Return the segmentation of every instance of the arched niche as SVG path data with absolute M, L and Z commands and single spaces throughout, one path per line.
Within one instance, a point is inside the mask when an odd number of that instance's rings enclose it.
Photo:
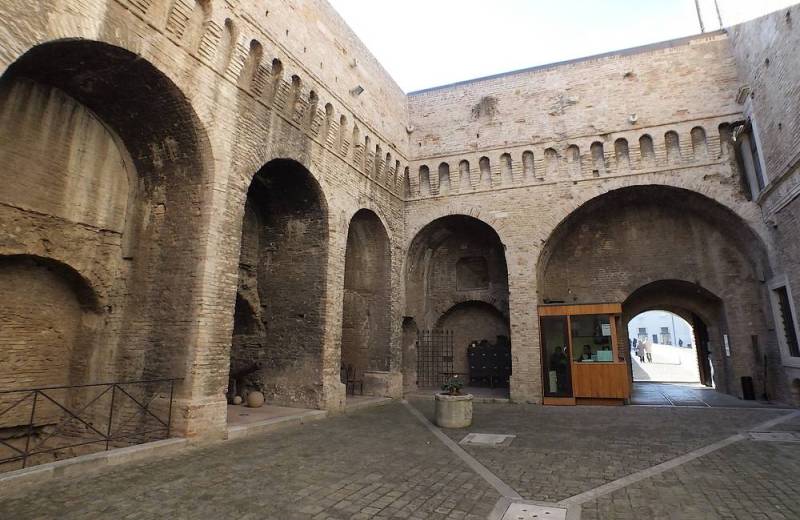
M 371 210 L 361 209 L 352 217 L 348 230 L 345 264 L 342 320 L 341 365 L 353 368 L 356 374 L 362 374 L 366 371 L 388 371 L 390 367 L 391 313 L 391 265 L 389 237 L 379 217 Z
M 324 310 L 328 240 L 327 207 L 320 187 L 309 171 L 298 162 L 288 159 L 275 159 L 265 164 L 254 176 L 248 191 L 243 219 L 235 323 L 248 325 L 234 328 L 230 356 L 230 378 L 239 382 L 237 392 L 241 395 L 253 390 L 262 391 L 270 402 L 287 406 L 318 407 L 322 400 L 322 363 L 325 321 Z M 229 394 L 234 390 L 229 381 Z
M 87 382 L 158 377 L 187 377 L 179 393 L 188 392 L 192 377 L 185 371 L 197 325 L 194 318 L 200 296 L 197 282 L 205 249 L 203 204 L 213 162 L 207 136 L 189 100 L 170 78 L 141 56 L 114 45 L 90 40 L 66 39 L 39 44 L 20 56 L 0 78 L 0 133 L 0 157 L 4 166 L 0 174 L 1 222 L 14 224 L 17 240 L 0 253 L 37 253 L 43 244 L 60 259 L 101 281 L 109 315 L 99 332 L 105 347 L 83 361 L 92 367 Z
M 7 390 L 67 386 L 86 382 L 89 360 L 99 346 L 97 336 L 101 313 L 98 297 L 88 281 L 70 266 L 51 258 L 32 255 L 1 255 L 0 260 L 0 292 L 3 296 L 3 302 L 0 306 L 0 379 L 0 388 Z M 0 417 L 0 434 L 28 422 L 31 418 L 30 406 L 11 407 L 23 394 L 0 395 L 0 410 L 10 409 Z M 33 417 L 35 429 L 55 424 L 63 417 L 59 409 L 44 405 Z M 51 395 L 65 403 L 70 395 L 58 389 Z
M 467 215 L 449 215 L 435 220 L 423 227 L 412 241 L 408 252 L 406 270 L 406 315 L 414 318 L 419 329 L 430 329 L 435 327 L 440 317 L 455 304 L 465 301 L 484 301 L 498 308 L 504 315 L 508 315 L 508 275 L 504 247 L 496 231 L 483 221 Z
M 470 344 L 485 342 L 496 346 L 508 342 L 510 336 L 509 321 L 508 317 L 495 306 L 487 302 L 471 300 L 455 304 L 439 317 L 434 328 L 453 332 L 453 370 L 458 373 L 469 373 L 468 348 Z

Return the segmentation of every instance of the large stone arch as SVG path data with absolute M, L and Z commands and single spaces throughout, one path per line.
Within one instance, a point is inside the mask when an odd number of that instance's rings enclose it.
M 472 218 L 481 222 L 492 229 L 496 235 L 500 238 L 501 243 L 505 244 L 507 240 L 503 240 L 506 224 L 505 219 L 493 217 L 491 213 L 476 205 L 463 204 L 450 204 L 448 205 L 439 205 L 419 210 L 425 217 L 409 222 L 406 231 L 406 251 L 411 248 L 416 237 L 428 226 L 438 220 L 452 216 L 463 216 Z
M 2 95 L 16 101 L 4 105 L 3 130 L 14 134 L 2 140 L 11 145 L 3 151 L 3 175 L 14 175 L 21 183 L 2 182 L 3 223 L 14 227 L 14 240 L 0 243 L 2 254 L 38 254 L 60 259 L 94 282 L 104 302 L 106 316 L 96 341 L 104 347 L 93 356 L 86 376 L 89 381 L 168 377 L 184 378 L 178 389 L 178 407 L 187 410 L 214 394 L 199 382 L 204 371 L 187 370 L 201 351 L 194 343 L 198 333 L 198 312 L 204 293 L 202 265 L 207 243 L 209 182 L 213 175 L 213 160 L 209 138 L 189 99 L 168 76 L 148 60 L 121 47 L 99 41 L 73 38 L 45 42 L 28 49 L 6 68 L 1 80 Z M 176 430 L 190 431 L 191 425 L 179 419 Z M 191 412 L 177 415 L 190 421 Z M 39 147 L 50 145 L 44 156 Z
M 398 241 L 397 233 L 391 221 L 387 218 L 385 210 L 377 204 L 371 203 L 366 203 L 354 207 L 350 207 L 344 214 L 345 221 L 349 224 L 351 224 L 353 219 L 357 214 L 367 212 L 373 214 L 375 218 L 379 221 L 386 234 L 390 244 L 394 244 L 397 239 Z
M 769 233 L 764 223 L 759 205 L 747 200 L 738 179 L 732 177 L 729 171 L 708 171 L 704 168 L 687 167 L 673 170 L 643 174 L 609 177 L 602 182 L 582 182 L 579 189 L 570 189 L 567 196 L 559 199 L 559 204 L 553 205 L 553 209 L 543 212 L 531 238 L 534 244 L 544 243 L 556 232 L 560 225 L 588 203 L 608 193 L 652 186 L 692 193 L 700 197 L 716 203 L 715 207 L 726 209 L 730 215 L 734 215 L 756 235 L 768 251 L 770 251 Z
M 496 335 L 495 318 L 497 314 L 506 322 L 509 314 L 508 268 L 503 244 L 497 232 L 486 223 L 472 216 L 457 214 L 444 216 L 430 222 L 415 235 L 407 252 L 405 275 L 406 306 L 405 317 L 413 318 L 419 330 L 429 330 L 441 325 L 443 316 L 457 309 L 472 313 L 476 323 L 483 323 L 485 327 L 469 331 L 475 337 L 468 340 L 481 339 L 493 340 Z M 411 364 L 406 359 L 405 366 Z
M 99 42 L 126 50 L 152 64 L 184 92 L 191 90 L 192 77 L 183 73 L 181 66 L 172 56 L 168 58 L 162 50 L 166 47 L 177 49 L 187 57 L 187 61 L 197 61 L 187 51 L 175 46 L 164 32 L 157 28 L 166 21 L 166 9 L 172 2 L 160 0 L 151 7 L 147 16 L 139 16 L 120 2 L 102 0 L 84 4 L 80 10 L 70 8 L 57 0 L 43 0 L 37 4 L 37 9 L 30 9 L 29 5 L 9 3 L 3 6 L 6 31 L 4 32 L 3 49 L 0 53 L 0 72 L 2 72 L 30 49 L 48 43 L 71 40 L 82 40 Z M 163 18 L 158 11 L 163 11 Z M 49 16 L 41 16 L 46 12 Z
M 328 206 L 318 182 L 302 164 L 290 159 L 273 159 L 260 168 L 253 177 L 243 209 L 238 276 L 237 305 L 231 307 L 235 314 L 234 323 L 249 323 L 249 327 L 234 328 L 231 352 L 231 378 L 236 381 L 242 372 L 249 372 L 246 378 L 240 380 L 238 393 L 255 389 L 264 392 L 270 402 L 287 406 L 318 407 L 324 404 L 323 376 L 327 318 L 325 307 L 327 292 L 329 233 Z M 249 312 L 255 315 L 247 316 L 240 315 Z
M 641 288 L 663 280 L 677 280 L 695 285 L 719 298 L 720 317 L 705 319 L 718 328 L 717 350 L 721 347 L 722 335 L 727 335 L 731 346 L 731 356 L 712 352 L 719 364 L 715 377 L 719 390 L 740 394 L 739 377 L 752 376 L 759 386 L 763 369 L 752 352 L 754 341 L 763 350 L 773 343 L 763 282 L 771 276 L 766 245 L 741 217 L 724 206 L 698 193 L 674 187 L 648 185 L 628 187 L 608 192 L 585 203 L 561 222 L 544 244 L 537 266 L 539 303 L 566 303 L 625 302 Z M 663 304 L 668 305 L 672 297 L 664 292 L 661 298 Z M 683 286 L 672 289 L 679 296 L 685 292 Z
M 485 222 L 471 215 L 459 214 L 452 214 L 441 217 L 429 222 L 414 235 L 406 254 L 406 310 L 405 315 L 414 317 L 420 329 L 432 328 L 440 316 L 455 304 L 466 301 L 483 301 L 494 305 L 506 315 L 508 314 L 508 276 L 504 246 L 494 228 Z M 430 278 L 429 265 L 432 255 L 450 240 L 464 240 L 470 243 L 469 247 L 491 251 L 494 257 L 492 265 L 493 273 L 488 273 L 490 278 L 486 287 L 468 287 L 456 288 L 457 276 L 455 263 L 449 267 L 449 280 L 451 288 L 445 287 L 438 297 L 428 292 Z M 496 291 L 489 287 L 494 283 Z

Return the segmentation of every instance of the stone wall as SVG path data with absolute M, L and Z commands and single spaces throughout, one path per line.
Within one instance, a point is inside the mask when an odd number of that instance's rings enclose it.
M 390 346 L 391 317 L 390 310 L 391 276 L 390 244 L 383 225 L 375 213 L 361 209 L 352 219 L 348 231 L 343 299 L 342 336 L 341 342 L 342 362 L 346 370 L 351 368 L 353 377 L 360 378 L 365 371 L 388 371 L 391 357 Z
M 730 212 L 723 220 L 735 222 L 723 234 L 739 235 L 749 228 L 765 254 L 774 253 L 774 245 L 757 205 L 748 201 L 731 147 L 730 125 L 744 118 L 736 101 L 737 73 L 727 36 L 722 32 L 705 35 L 430 89 L 410 95 L 412 165 L 406 213 L 407 244 L 431 222 L 446 215 L 465 214 L 482 220 L 496 230 L 503 245 L 509 279 L 509 309 L 513 365 L 511 395 L 514 400 L 537 402 L 541 399 L 539 334 L 536 307 L 546 299 L 538 274 L 548 258 L 548 246 L 560 243 L 556 230 L 571 214 L 606 193 L 635 186 L 680 188 L 702 195 L 699 206 Z M 760 325 L 748 318 L 748 332 L 741 330 L 736 342 L 742 348 L 741 365 L 726 376 L 728 392 L 739 393 L 736 377 L 758 373 L 759 367 L 751 350 L 750 335 L 758 335 L 763 349 L 775 348 L 768 299 L 757 281 L 738 317 L 751 311 Z M 582 265 L 593 271 L 581 273 L 587 284 L 614 285 L 617 276 L 639 268 L 629 264 L 617 264 L 602 251 L 585 251 L 581 260 L 561 257 L 562 267 Z M 632 283 L 609 294 L 582 294 L 578 300 L 624 301 L 639 287 Z M 612 207 L 594 217 L 604 221 L 610 237 L 619 224 Z M 770 267 L 760 254 L 744 262 L 751 274 Z M 650 198 L 655 205 L 665 202 L 656 188 Z M 680 275 L 689 282 L 696 282 L 689 268 Z M 668 271 L 663 260 L 651 266 Z M 680 225 L 674 218 L 664 229 Z M 734 299 L 726 302 L 727 307 L 739 305 Z M 692 240 L 692 248 L 705 246 Z
M 798 129 L 786 114 L 796 112 L 796 69 L 791 67 L 796 9 L 725 33 L 715 33 L 447 86 L 406 96 L 324 0 L 299 0 L 261 4 L 231 0 L 83 0 L 72 2 L 11 0 L 0 4 L 5 30 L 0 48 L 0 160 L 0 252 L 4 266 L 52 266 L 59 274 L 46 293 L 70 303 L 44 317 L 56 323 L 78 323 L 83 353 L 70 355 L 69 382 L 180 376 L 174 425 L 184 435 L 225 435 L 225 400 L 231 357 L 260 362 L 269 368 L 249 380 L 278 402 L 335 410 L 344 408 L 344 386 L 340 381 L 343 341 L 380 353 L 369 358 L 390 382 L 413 371 L 414 330 L 432 327 L 455 305 L 471 301 L 493 305 L 509 325 L 514 363 L 511 393 L 513 400 L 538 402 L 541 396 L 537 306 L 545 296 L 539 278 L 558 227 L 575 211 L 608 192 L 638 186 L 684 189 L 697 194 L 698 204 L 726 216 L 728 224 L 712 257 L 720 264 L 736 258 L 737 269 L 706 273 L 710 279 L 735 271 L 750 280 L 785 274 L 797 286 L 795 172 Z M 730 145 L 730 125 L 744 118 L 736 93 L 743 76 L 754 89 L 753 109 L 761 118 L 771 185 L 758 201 L 747 200 Z M 755 315 L 735 332 L 737 349 L 746 336 L 757 334 L 767 352 L 775 348 L 774 327 L 763 288 L 747 287 L 740 297 L 716 290 L 729 319 Z M 384 235 L 388 244 L 376 257 L 381 276 L 370 277 L 350 233 L 363 233 L 350 222 L 363 210 L 373 212 L 368 236 Z M 268 164 L 292 164 L 279 178 L 287 200 L 265 202 L 252 193 Z M 25 309 L 40 304 L 27 293 L 33 268 L 3 267 L 3 283 Z M 2 379 L 14 370 L 39 374 L 42 357 L 32 356 L 0 366 Z M 662 231 L 683 222 L 678 214 L 645 220 Z M 752 237 L 759 254 L 721 239 L 739 234 Z M 3 310 L 2 320 L 25 329 L 20 312 Z M 756 361 L 740 361 L 730 378 L 755 371 Z M 484 315 L 474 321 L 493 333 L 501 325 Z M 63 381 L 66 358 L 54 365 L 53 381 Z M 450 228 L 429 225 L 450 216 L 463 224 Z M 365 307 L 384 307 L 382 315 L 362 320 Z M 628 247 L 630 235 L 608 235 Z M 273 210 L 298 196 L 294 207 Z M 698 234 L 682 237 L 696 247 Z M 619 224 L 605 211 L 607 227 Z
M 663 129 L 648 132 L 658 144 L 670 126 L 738 113 L 739 109 L 735 102 L 737 75 L 726 36 L 720 32 L 706 35 L 539 67 L 417 92 L 409 95 L 410 123 L 414 127 L 409 148 L 415 159 L 428 159 L 432 172 L 443 159 L 455 168 L 461 158 L 485 155 L 491 160 L 493 174 L 501 175 L 500 158 L 502 152 L 532 147 L 535 162 L 544 161 L 544 148 L 553 147 L 563 159 L 568 144 L 578 145 L 583 160 L 591 162 L 590 145 L 594 140 L 604 143 L 608 154 L 613 152 L 613 135 L 664 125 Z M 690 149 L 689 134 L 680 132 L 685 153 Z M 512 153 L 514 161 L 522 172 L 521 159 Z M 716 127 L 705 127 L 706 134 L 713 135 Z M 478 160 L 470 160 L 471 167 L 478 168 Z M 636 140 L 621 135 L 633 146 Z M 641 131 L 634 134 L 637 138 L 647 132 Z
M 303 378 L 314 390 L 291 402 L 334 410 L 343 407 L 344 388 L 339 380 L 342 292 L 348 223 L 357 210 L 368 208 L 380 216 L 393 250 L 389 310 L 392 319 L 387 335 L 390 371 L 399 372 L 400 301 L 399 254 L 403 229 L 402 198 L 406 127 L 405 97 L 325 2 L 280 3 L 268 14 L 250 3 L 86 0 L 76 5 L 45 1 L 32 10 L 27 2 L 5 2 L 0 10 L 8 23 L 0 57 L 4 97 L 26 95 L 16 85 L 31 82 L 50 120 L 65 119 L 58 139 L 50 140 L 51 125 L 35 125 L 34 102 L 25 114 L 18 103 L 4 111 L 5 132 L 30 127 L 23 135 L 34 146 L 51 141 L 52 158 L 15 145 L 14 169 L 4 169 L 3 186 L 20 186 L 11 180 L 22 171 L 48 168 L 42 175 L 25 178 L 51 186 L 3 195 L 3 255 L 35 255 L 64 263 L 84 278 L 97 295 L 99 312 L 93 351 L 86 356 L 96 368 L 82 380 L 182 376 L 174 423 L 183 434 L 222 434 L 239 271 L 240 244 L 248 187 L 261 166 L 274 159 L 289 159 L 303 166 L 319 186 L 326 217 L 320 222 L 329 246 L 314 251 L 318 309 L 306 316 L 317 337 L 305 345 L 318 353 Z M 36 198 L 50 197 L 54 204 L 35 206 Z M 100 168 L 107 177 L 92 178 L 92 168 Z M 366 90 L 358 96 L 349 91 L 359 84 Z M 92 207 L 95 200 L 107 202 L 108 207 Z
M 800 75 L 797 50 L 800 45 L 800 6 L 793 6 L 729 29 L 733 52 L 739 69 L 740 85 L 750 94 L 743 101 L 754 121 L 760 149 L 766 170 L 766 186 L 756 198 L 770 226 L 770 237 L 776 245 L 773 259 L 775 271 L 769 286 L 788 285 L 793 298 L 795 327 L 800 309 Z M 781 353 L 775 352 L 776 362 L 782 361 L 785 368 L 785 385 L 779 385 L 781 399 L 791 401 L 790 386 L 800 380 L 800 358 L 791 357 L 784 345 Z

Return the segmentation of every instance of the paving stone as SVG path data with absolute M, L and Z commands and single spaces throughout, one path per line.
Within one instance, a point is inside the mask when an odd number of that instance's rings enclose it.
M 362 518 L 412 518 L 419 512 L 444 508 L 449 512 L 457 507 L 468 520 L 484 520 L 500 496 L 442 444 L 400 405 L 388 405 L 273 433 L 222 443 L 151 462 L 125 465 L 100 475 L 52 483 L 46 487 L 0 500 L 0 519 L 29 519 L 186 518 L 261 518 L 285 520 L 320 518 L 340 520 Z M 425 513 L 417 517 L 428 520 L 435 517 Z M 391 504 L 398 505 L 393 511 L 386 511 Z
M 81 519 L 226 518 L 290 520 L 300 519 L 335 520 L 356 519 L 485 520 L 499 498 L 499 494 L 397 403 L 301 426 L 197 449 L 149 462 L 124 464 L 101 474 L 57 482 L 0 500 L 0 519 Z M 544 407 L 475 403 L 474 431 L 503 431 L 517 436 L 510 446 L 465 448 L 469 453 L 528 499 L 556 501 L 675 457 L 787 413 L 774 410 L 619 407 Z M 583 519 L 800 519 L 800 455 L 794 443 L 742 441 L 584 504 Z M 775 426 L 774 432 L 793 432 L 800 424 L 800 417 Z M 432 402 L 414 402 L 424 413 L 432 414 Z M 455 441 L 470 431 L 444 430 Z
M 769 518 L 792 519 L 800 518 L 800 455 L 795 444 L 754 442 L 743 441 L 729 446 L 676 468 L 583 505 L 582 520 L 628 518 L 678 518 L 686 520 L 709 520 L 730 518 L 745 519 Z
M 526 499 L 550 502 L 559 501 L 630 474 L 656 465 L 722 439 L 765 421 L 784 415 L 789 411 L 715 408 L 586 407 L 551 407 L 474 403 L 473 425 L 467 430 L 442 430 L 457 443 L 468 433 L 494 431 L 517 435 L 508 447 L 491 447 L 464 446 L 465 450 Z M 420 400 L 412 403 L 430 419 L 433 413 L 433 402 Z

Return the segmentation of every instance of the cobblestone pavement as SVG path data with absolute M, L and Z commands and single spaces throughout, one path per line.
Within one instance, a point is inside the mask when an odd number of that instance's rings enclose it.
M 698 384 L 685 384 L 642 382 L 634 382 L 631 400 L 632 404 L 671 406 L 683 406 L 751 408 L 782 408 L 780 404 L 761 401 L 739 399 L 735 397 Z
M 391 404 L 259 436 L 217 444 L 150 462 L 121 466 L 101 474 L 54 483 L 0 501 L 0 519 L 280 519 L 412 519 L 423 520 L 486 519 L 500 495 L 399 404 Z M 548 407 L 475 403 L 474 426 L 464 430 L 442 430 L 458 442 L 469 432 L 516 434 L 510 446 L 498 448 L 468 447 L 468 452 L 528 500 L 557 501 L 692 451 L 784 414 L 786 410 L 636 407 Z M 800 444 L 746 441 L 737 443 L 583 504 L 583 520 L 676 519 L 800 519 Z M 800 431 L 800 418 L 772 427 L 773 430 Z M 412 403 L 430 418 L 433 401 L 421 400 Z
M 399 519 L 484 520 L 499 498 L 497 492 L 445 447 L 400 404 L 392 404 L 258 436 L 218 444 L 149 463 L 127 465 L 102 474 L 67 482 L 59 482 L 23 495 L 0 500 L 0 520 L 45 519 L 276 519 Z
M 474 403 L 474 424 L 468 430 L 442 430 L 454 440 L 459 442 L 468 432 L 517 435 L 510 446 L 497 448 L 469 446 L 464 449 L 526 499 L 555 502 L 671 459 L 734 434 L 745 428 L 783 415 L 788 411 L 707 408 L 615 407 L 551 407 Z M 433 414 L 433 401 L 414 401 L 414 405 L 429 417 Z
M 615 492 L 583 505 L 581 520 L 598 520 L 602 519 L 625 520 L 651 519 L 656 520 L 711 520 L 715 519 L 764 520 L 771 519 L 796 520 L 800 517 L 800 446 L 796 443 L 784 443 L 741 441 L 661 474 Z

